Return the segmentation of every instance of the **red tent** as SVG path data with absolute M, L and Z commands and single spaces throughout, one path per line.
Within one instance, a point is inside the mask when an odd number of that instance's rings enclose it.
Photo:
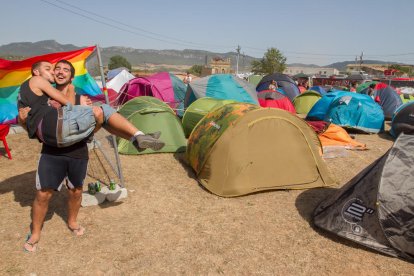
M 291 102 L 288 97 L 278 92 L 271 90 L 264 90 L 257 93 L 259 103 L 261 107 L 266 107 L 277 108 L 285 110 L 290 112 L 294 114 L 296 114 L 296 110 Z

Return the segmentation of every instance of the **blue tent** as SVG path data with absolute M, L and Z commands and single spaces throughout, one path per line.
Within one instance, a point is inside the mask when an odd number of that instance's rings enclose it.
M 310 90 L 315 91 L 319 93 L 319 94 L 323 96 L 328 93 L 327 92 L 322 86 L 321 86 L 314 86 L 309 89 Z
M 184 106 L 187 107 L 197 99 L 204 97 L 209 97 L 217 99 L 230 100 L 234 100 L 238 102 L 244 102 L 259 105 L 256 91 L 254 87 L 246 81 L 229 74 L 218 74 L 208 76 L 194 80 L 188 85 L 184 102 Z
M 388 85 L 383 83 L 376 83 L 374 89 L 373 98 L 376 99 L 381 106 L 383 110 L 385 118 L 387 119 L 391 119 L 393 117 L 394 113 L 403 103 L 401 98 L 395 90 Z M 368 92 L 369 87 L 368 87 L 358 92 L 362 94 L 367 94 Z
M 351 92 L 341 91 L 336 91 L 327 94 L 318 101 L 309 112 L 306 119 L 309 120 L 321 120 L 333 123 L 342 127 L 347 128 L 360 130 L 369 133 L 377 133 L 383 130 L 384 122 L 384 114 L 380 106 L 369 96 Z
M 391 125 L 390 134 L 396 138 L 398 137 L 400 133 L 410 134 L 414 134 L 414 101 L 411 101 L 406 103 L 402 105 L 396 110 L 394 115 L 392 119 Z
M 284 74 L 279 73 L 276 73 L 265 76 L 262 79 L 259 83 L 256 88 L 257 93 L 258 92 L 269 89 L 269 86 L 272 80 L 276 81 L 279 88 L 280 88 L 284 91 L 283 92 L 279 91 L 280 92 L 284 94 L 292 101 L 296 96 L 300 94 L 300 91 L 294 80 L 292 79 L 288 76 Z

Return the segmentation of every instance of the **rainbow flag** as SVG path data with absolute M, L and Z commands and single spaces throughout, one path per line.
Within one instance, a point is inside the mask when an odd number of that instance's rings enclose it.
M 49 61 L 53 64 L 62 59 L 65 59 L 71 62 L 75 68 L 75 76 L 73 83 L 78 94 L 86 94 L 91 96 L 95 96 L 102 93 L 96 82 L 89 74 L 85 66 L 85 62 L 88 56 L 95 50 L 95 46 L 72 51 L 55 53 L 32 57 L 21 61 L 13 61 L 2 59 L 0 59 L 0 124 L 11 124 L 16 123 L 16 119 L 18 114 L 17 105 L 17 99 L 20 87 L 23 82 L 31 77 L 31 72 L 30 72 L 32 64 L 38 61 L 43 60 Z

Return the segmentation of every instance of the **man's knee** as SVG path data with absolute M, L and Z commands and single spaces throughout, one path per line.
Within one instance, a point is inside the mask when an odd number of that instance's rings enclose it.
M 75 188 L 68 190 L 68 194 L 70 198 L 77 198 L 81 197 L 83 192 L 83 188 L 81 187 L 75 187 Z
M 53 194 L 53 190 L 47 189 L 43 190 L 38 190 L 36 193 L 36 199 L 39 203 L 40 202 L 44 203 L 49 201 Z

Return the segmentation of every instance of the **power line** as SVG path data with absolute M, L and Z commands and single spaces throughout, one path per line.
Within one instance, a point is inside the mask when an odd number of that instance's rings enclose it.
M 164 42 L 188 47 L 188 45 L 209 48 L 226 48 L 233 49 L 234 46 L 222 45 L 213 45 L 197 43 L 178 39 L 160 34 L 130 25 L 124 23 L 84 9 L 78 7 L 58 0 L 55 0 L 60 3 L 70 7 L 71 9 L 56 4 L 46 0 L 39 0 L 45 3 L 66 11 L 77 15 L 92 21 L 126 32 L 136 35 L 145 37 L 151 39 Z M 76 9 L 90 15 L 108 20 L 119 25 L 109 23 L 92 17 L 72 10 L 72 9 Z M 129 29 L 123 28 L 125 27 L 139 31 L 139 32 L 129 30 Z M 118 25 L 125 26 L 123 27 L 118 26 Z

